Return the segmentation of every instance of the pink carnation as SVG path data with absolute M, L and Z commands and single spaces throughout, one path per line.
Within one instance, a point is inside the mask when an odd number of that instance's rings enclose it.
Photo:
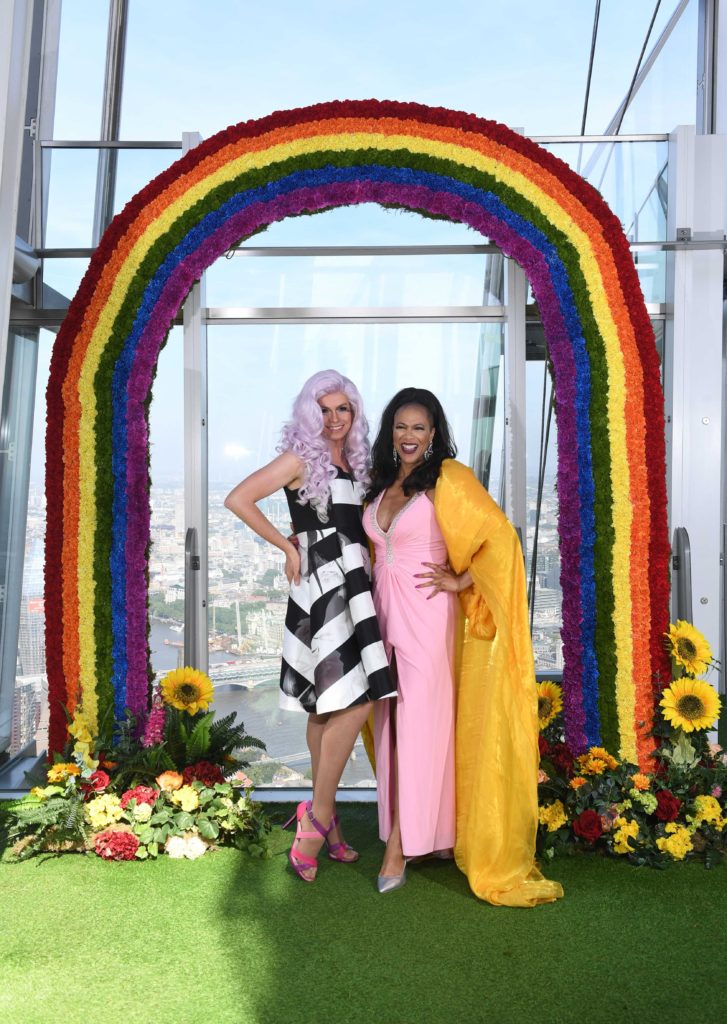
M 104 859 L 117 860 L 133 860 L 140 845 L 138 838 L 130 832 L 108 829 L 96 835 L 94 843 L 96 854 Z
M 126 791 L 122 796 L 120 801 L 122 808 L 126 808 L 131 800 L 136 800 L 136 804 L 148 804 L 153 807 L 159 794 L 159 790 L 146 786 L 140 785 Z
M 715 784 L 711 790 L 711 795 L 718 799 L 722 796 L 722 788 L 720 784 Z
M 157 687 L 154 692 L 152 703 L 152 707 L 147 720 L 142 739 L 142 746 L 146 748 L 153 746 L 161 742 L 164 736 L 165 710 L 159 687 Z

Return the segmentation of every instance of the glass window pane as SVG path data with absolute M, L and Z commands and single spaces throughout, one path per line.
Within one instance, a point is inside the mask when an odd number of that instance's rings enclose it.
M 620 133 L 670 132 L 679 124 L 695 124 L 697 93 L 697 41 L 699 4 L 698 0 L 691 0 L 671 34 L 625 114 Z
M 99 149 L 47 149 L 42 150 L 44 163 L 51 162 L 51 172 L 45 212 L 46 216 L 45 246 L 49 248 L 88 247 L 92 242 Z M 181 150 L 169 149 L 128 149 L 109 152 L 116 161 L 116 186 L 114 196 L 114 213 L 118 213 L 131 198 L 163 170 L 181 156 Z
M 76 292 L 89 265 L 89 260 L 85 258 L 51 258 L 43 260 L 43 286 L 42 307 L 48 309 L 66 309 Z
M 355 256 L 328 255 L 297 257 L 233 257 L 215 262 L 207 276 L 207 300 L 209 306 L 322 307 L 428 307 L 498 305 L 502 302 L 501 284 L 497 295 L 483 287 L 490 255 L 408 255 L 372 256 L 363 254 Z
M 560 633 L 562 597 L 560 582 L 560 559 L 558 535 L 558 502 L 556 484 L 557 458 L 557 433 L 555 415 L 549 415 L 552 384 L 544 357 L 545 353 L 542 347 L 540 359 L 532 358 L 526 364 L 527 461 L 526 466 L 527 521 L 526 566 L 531 606 L 534 602 L 532 637 L 536 672 L 561 672 L 563 665 Z M 542 329 L 535 334 L 542 336 Z
M 183 401 L 184 387 L 183 364 L 183 333 L 181 327 L 174 327 L 158 360 L 150 413 L 151 536 L 152 544 L 149 559 L 149 602 L 151 663 L 155 673 L 164 673 L 183 664 L 184 650 L 184 553 L 185 531 L 184 470 L 183 438 L 184 434 Z
M 34 740 L 39 753 L 46 749 L 48 734 L 48 694 L 45 667 L 44 556 L 46 512 L 44 488 L 45 458 L 45 392 L 48 380 L 51 351 L 54 335 L 42 329 L 39 333 L 34 403 L 29 405 L 29 414 L 33 416 L 30 452 L 18 452 L 18 461 L 30 461 L 28 502 L 24 550 L 13 552 L 17 567 L 22 573 L 22 580 L 17 638 L 17 657 L 15 665 L 10 754 L 18 753 Z
M 61 9 L 61 28 L 58 53 L 58 79 L 54 125 L 54 137 L 60 139 L 93 139 L 99 137 L 105 68 L 107 27 L 108 23 L 108 3 L 100 3 L 96 0 L 65 0 Z

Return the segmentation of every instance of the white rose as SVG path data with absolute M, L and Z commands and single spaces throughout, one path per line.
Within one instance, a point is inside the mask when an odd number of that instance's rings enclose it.
M 208 848 L 206 843 L 197 835 L 191 835 L 186 841 L 185 855 L 188 859 L 192 860 L 196 859 L 204 854 Z
M 181 836 L 172 836 L 166 841 L 165 848 L 167 855 L 173 859 L 182 859 L 185 857 L 186 845 L 185 839 Z

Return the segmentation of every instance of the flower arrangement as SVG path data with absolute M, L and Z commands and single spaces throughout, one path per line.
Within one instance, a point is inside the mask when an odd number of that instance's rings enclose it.
M 47 396 L 46 491 L 48 507 L 60 510 L 47 524 L 45 581 L 51 751 L 61 751 L 67 735 L 61 707 L 83 704 L 94 732 L 109 706 L 119 718 L 127 706 L 140 721 L 148 712 L 147 608 L 150 520 L 148 500 L 148 408 L 156 361 L 174 316 L 196 278 L 226 250 L 283 218 L 368 202 L 463 223 L 490 239 L 524 268 L 539 306 L 553 364 L 558 422 L 558 484 L 563 603 L 564 721 L 568 742 L 577 749 L 600 743 L 645 767 L 655 713 L 651 683 L 655 671 L 667 672 L 660 637 L 668 622 L 669 572 L 663 404 L 658 355 L 624 228 L 596 190 L 558 158 L 507 127 L 469 114 L 417 104 L 363 100 L 323 103 L 233 125 L 201 143 L 142 189 L 109 224 L 69 309 L 53 349 Z
M 714 664 L 707 640 L 690 623 L 676 622 L 667 633 L 668 652 L 673 660 L 673 681 L 661 690 L 661 719 L 655 723 L 652 738 L 654 748 L 647 771 L 595 745 L 577 757 L 563 738 L 560 687 L 551 681 L 538 684 L 541 765 L 539 780 L 539 812 L 538 851 L 547 860 L 559 853 L 590 849 L 625 858 L 633 863 L 660 867 L 689 858 L 700 858 L 711 868 L 727 851 L 727 757 L 718 745 L 710 743 L 705 731 L 712 727 L 720 712 L 720 699 L 711 684 L 693 676 Z
M 250 781 L 242 770 L 248 764 L 238 754 L 247 747 L 265 748 L 261 741 L 246 735 L 242 724 L 234 724 L 234 715 L 215 721 L 209 707 L 214 695 L 209 676 L 185 667 L 168 674 L 154 693 L 150 715 L 140 735 L 132 715 L 114 725 L 111 736 L 93 736 L 81 706 L 77 707 L 68 727 L 69 741 L 26 798 L 9 805 L 11 855 L 22 860 L 40 852 L 86 851 L 107 860 L 143 860 L 165 854 L 175 858 L 195 859 L 214 847 L 225 844 L 249 851 L 254 856 L 267 856 L 266 837 L 270 827 L 260 805 L 253 801 Z

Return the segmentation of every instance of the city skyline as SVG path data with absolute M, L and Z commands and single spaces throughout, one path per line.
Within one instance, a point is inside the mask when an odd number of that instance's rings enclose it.
M 277 698 L 282 632 L 288 594 L 282 553 L 259 539 L 222 504 L 228 487 L 209 486 L 209 640 L 210 672 L 215 688 L 215 711 L 220 715 L 235 711 L 249 732 L 265 741 L 269 751 L 249 769 L 258 784 L 298 786 L 309 784 L 310 765 L 305 740 L 305 716 L 280 711 Z M 151 487 L 152 539 L 149 567 L 149 590 L 151 633 L 151 664 L 158 676 L 178 665 L 184 642 L 184 494 L 182 486 Z M 537 671 L 558 672 L 562 667 L 557 502 L 554 487 L 546 487 L 542 499 L 535 589 L 533 644 Z M 44 621 L 42 605 L 42 544 L 45 526 L 44 495 L 36 487 L 29 505 L 26 549 L 29 574 L 25 575 L 19 647 L 28 669 L 39 669 L 44 661 Z M 47 725 L 47 682 L 43 672 L 18 672 L 13 713 L 13 753 L 34 739 L 43 744 Z M 360 743 L 344 774 L 343 785 L 374 786 L 374 779 Z M 284 533 L 289 531 L 289 511 L 282 491 L 262 503 L 267 515 Z M 536 505 L 536 480 L 528 485 L 528 551 L 531 547 Z M 529 579 L 530 558 L 525 561 Z

